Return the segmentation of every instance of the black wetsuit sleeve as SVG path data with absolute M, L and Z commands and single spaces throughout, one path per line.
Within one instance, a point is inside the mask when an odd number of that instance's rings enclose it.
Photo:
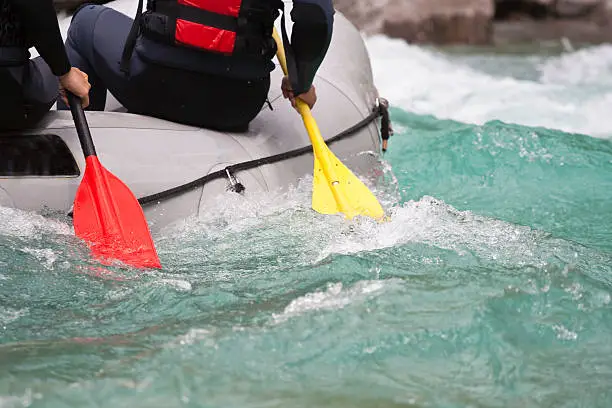
M 293 6 L 291 17 L 294 24 L 291 37 L 291 45 L 292 53 L 287 53 L 287 58 L 293 58 L 296 74 L 290 77 L 294 93 L 298 95 L 308 91 L 312 85 L 315 75 L 325 56 L 332 38 L 334 11 L 332 0 L 293 0 Z
M 14 7 L 22 20 L 28 39 L 37 50 L 40 55 L 50 67 L 52 71 L 57 77 L 66 74 L 71 68 L 65 49 L 64 45 L 52 0 L 9 0 Z

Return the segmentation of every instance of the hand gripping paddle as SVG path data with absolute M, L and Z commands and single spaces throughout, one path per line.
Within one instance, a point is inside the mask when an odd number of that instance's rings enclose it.
M 314 168 L 312 202 L 312 208 L 316 211 L 323 214 L 330 214 L 343 213 L 348 220 L 360 215 L 368 216 L 380 220 L 385 216 L 384 211 L 374 194 L 342 163 L 326 145 L 308 105 L 297 98 L 297 107 L 301 115 L 313 147 L 314 159 Z M 282 42 L 275 28 L 272 35 L 277 44 L 277 57 L 286 76 L 288 74 L 285 54 Z

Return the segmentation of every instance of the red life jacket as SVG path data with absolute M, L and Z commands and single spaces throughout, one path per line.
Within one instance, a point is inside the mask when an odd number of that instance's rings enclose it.
M 125 43 L 120 68 L 124 73 L 129 73 L 129 62 L 139 34 L 151 40 L 171 45 L 188 47 L 205 52 L 211 52 L 231 56 L 247 56 L 260 59 L 271 59 L 276 52 L 276 44 L 272 37 L 273 24 L 284 5 L 282 0 L 147 0 L 147 12 L 142 13 L 143 0 L 139 0 L 138 8 L 132 28 Z
M 272 37 L 273 24 L 283 6 L 282 0 L 148 0 L 147 12 L 141 13 L 143 0 L 139 0 L 139 7 L 124 49 L 121 65 L 123 72 L 129 72 L 129 61 L 139 34 L 155 41 L 178 46 L 184 46 L 207 52 L 211 52 L 226 55 L 247 55 L 254 58 L 271 59 L 276 51 L 276 45 Z
M 165 18 L 168 27 L 163 34 L 172 36 L 168 40 L 173 40 L 178 44 L 190 46 L 208 51 L 216 52 L 230 55 L 235 52 L 238 29 L 238 20 L 242 7 L 242 0 L 155 0 L 150 4 L 151 8 L 145 15 L 144 30 L 145 35 L 148 30 L 156 31 L 157 27 L 149 22 L 151 18 Z

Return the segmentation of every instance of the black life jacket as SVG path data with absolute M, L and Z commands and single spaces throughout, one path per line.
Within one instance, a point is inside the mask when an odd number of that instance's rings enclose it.
M 25 31 L 18 15 L 13 8 L 8 0 L 0 0 L 0 66 L 7 66 L 20 65 L 26 62 L 29 58 L 29 56 Z
M 276 45 L 272 37 L 273 24 L 284 4 L 279 0 L 148 0 L 147 11 L 141 14 L 143 0 L 139 0 L 139 7 L 132 28 L 125 45 L 121 67 L 122 71 L 128 72 L 129 62 L 137 37 L 140 34 L 149 39 L 162 43 L 230 56 L 247 56 L 260 59 L 271 59 L 276 51 Z

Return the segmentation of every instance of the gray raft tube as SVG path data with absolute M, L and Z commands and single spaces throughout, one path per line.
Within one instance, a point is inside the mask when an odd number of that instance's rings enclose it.
M 273 111 L 265 105 L 246 133 L 235 134 L 218 132 L 186 126 L 150 117 L 118 112 L 118 105 L 110 112 L 87 112 L 87 118 L 102 164 L 126 183 L 138 198 L 145 197 L 180 186 L 237 164 L 311 146 L 300 117 L 280 95 L 281 70 L 278 66 L 272 74 L 272 84 L 269 95 Z M 364 120 L 374 109 L 378 96 L 373 82 L 369 58 L 360 33 L 338 12 L 335 17 L 334 35 L 328 54 L 315 79 L 319 101 L 313 112 L 324 138 L 329 138 Z M 37 144 L 26 140 L 42 135 L 59 142 L 61 146 L 54 148 L 54 154 L 64 155 L 64 174 L 0 176 L 0 205 L 33 211 L 49 210 L 66 213 L 70 210 L 85 164 L 70 112 L 50 112 L 38 128 L 19 133 L 1 135 L 0 143 L 22 143 L 24 149 L 37 149 Z M 144 205 L 145 214 L 153 230 L 207 210 L 211 200 L 228 190 L 229 178 L 218 178 L 173 196 Z M 233 175 L 246 189 L 245 193 L 283 190 L 305 176 L 313 174 L 313 155 L 308 153 L 281 161 L 238 172 Z M 355 173 L 366 178 L 372 178 L 378 163 L 381 136 L 375 121 L 329 147 Z

